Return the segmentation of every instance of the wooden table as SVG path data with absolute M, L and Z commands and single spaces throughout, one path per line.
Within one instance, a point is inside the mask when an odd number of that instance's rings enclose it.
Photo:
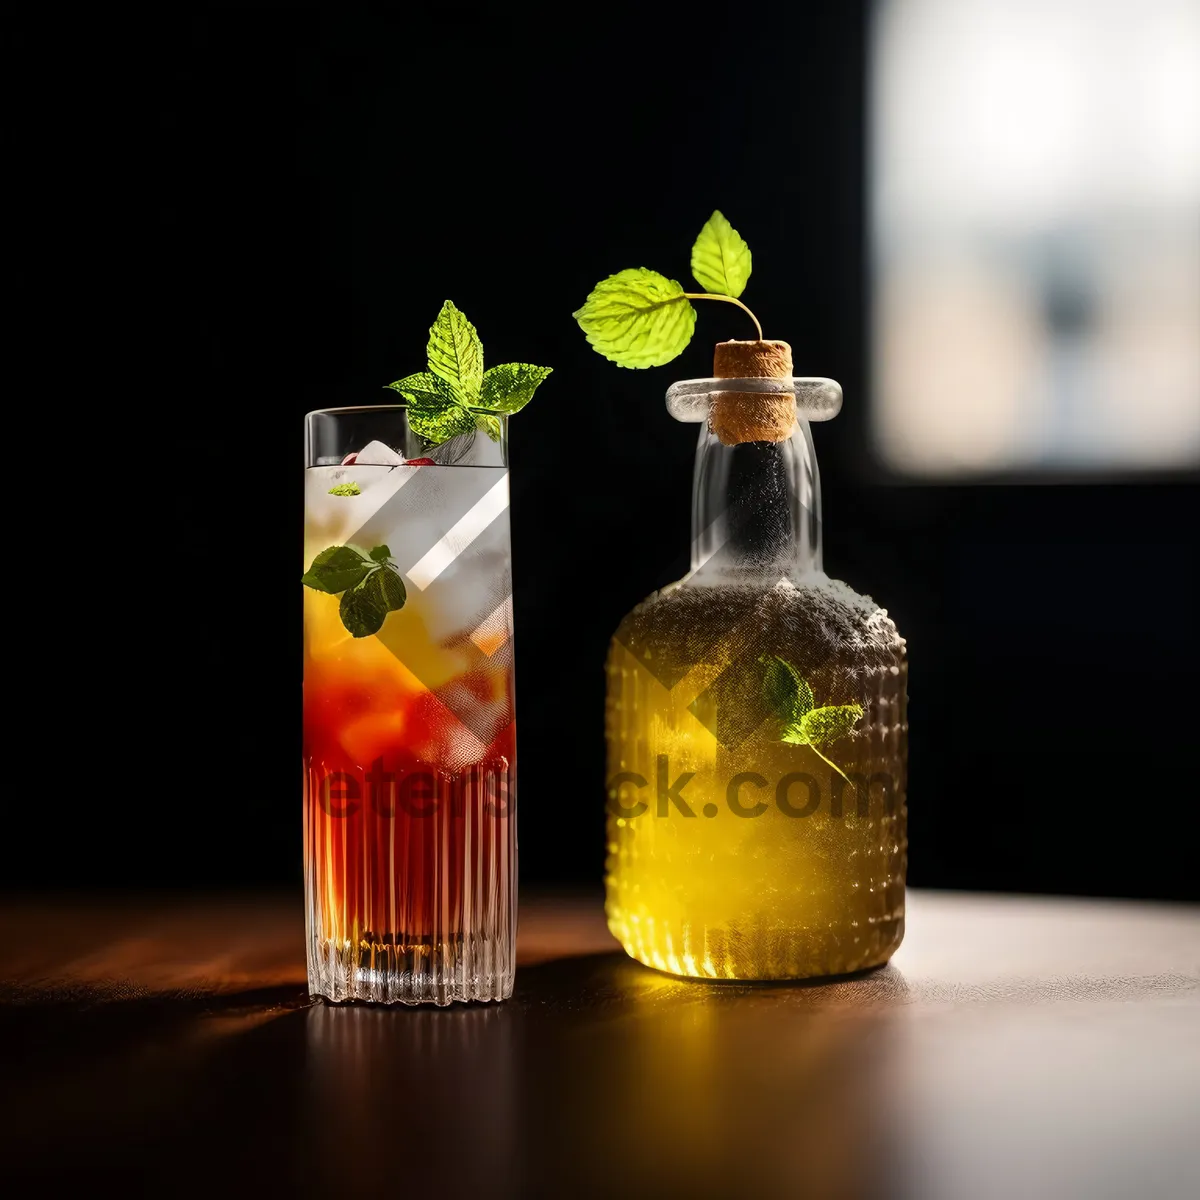
M 614 948 L 596 899 L 534 897 L 523 906 L 516 996 L 501 1006 L 402 1011 L 311 1004 L 305 994 L 300 897 L 8 903 L 0 914 L 0 1118 L 3 1178 L 52 1195 L 69 1187 L 129 1187 L 137 1194 L 372 1194 L 397 1197 L 870 1196 L 971 1198 L 1200 1196 L 1200 917 L 1196 909 L 1130 903 L 910 893 L 909 934 L 891 966 L 853 979 L 815 986 L 690 984 L 638 966 Z

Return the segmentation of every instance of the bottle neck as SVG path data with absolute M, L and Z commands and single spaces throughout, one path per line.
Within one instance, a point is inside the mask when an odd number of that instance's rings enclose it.
M 757 442 L 726 446 L 706 427 L 702 427 L 694 475 L 692 537 L 692 571 L 688 581 L 694 584 L 723 584 L 760 581 L 773 585 L 783 576 L 793 580 L 822 573 L 820 494 L 819 476 L 808 421 L 800 421 L 789 439 L 778 443 Z

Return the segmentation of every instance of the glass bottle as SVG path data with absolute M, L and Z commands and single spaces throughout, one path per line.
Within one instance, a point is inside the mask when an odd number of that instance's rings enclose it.
M 653 594 L 622 621 L 611 644 L 607 665 L 608 826 L 607 913 L 610 928 L 632 958 L 689 978 L 786 979 L 846 973 L 886 962 L 903 938 L 906 855 L 906 646 L 886 612 L 822 570 L 819 479 L 809 424 L 837 414 L 842 390 L 832 380 L 792 378 L 788 351 L 787 377 L 695 380 L 672 385 L 667 406 L 679 420 L 702 422 L 694 476 L 692 565 L 687 577 Z M 786 409 L 782 427 L 714 430 L 716 404 L 752 406 L 757 398 Z M 747 433 L 781 440 L 740 440 Z

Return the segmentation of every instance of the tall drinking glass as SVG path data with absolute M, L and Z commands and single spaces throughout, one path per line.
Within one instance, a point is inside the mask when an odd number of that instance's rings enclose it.
M 409 427 L 405 405 L 315 411 L 306 417 L 303 740 L 305 884 L 309 991 L 328 1000 L 442 1004 L 506 999 L 513 987 L 516 916 L 515 734 L 506 419 L 429 449 Z

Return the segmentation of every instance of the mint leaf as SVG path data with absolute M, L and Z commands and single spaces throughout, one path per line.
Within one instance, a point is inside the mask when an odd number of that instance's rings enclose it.
M 355 482 L 349 482 L 336 485 L 328 490 L 329 495 L 341 497 L 348 497 L 361 495 L 361 487 Z
M 389 383 L 388 387 L 399 392 L 410 403 L 420 402 L 426 406 L 435 408 L 451 403 L 454 399 L 442 382 L 429 371 L 413 374 L 395 382 Z
M 799 722 L 798 731 L 803 737 L 803 744 L 816 745 L 835 741 L 848 734 L 863 715 L 863 708 L 857 704 L 815 708 L 805 713 Z M 784 741 L 794 741 L 798 739 L 784 737 Z
M 406 602 L 406 588 L 398 572 L 391 568 L 385 567 L 370 576 L 363 586 L 374 585 L 377 594 L 389 612 L 399 610 Z
M 443 397 L 440 405 L 426 405 L 423 401 L 409 400 L 408 419 L 410 428 L 429 444 L 439 444 L 455 436 L 472 431 L 475 427 L 475 416 L 463 406 Z
M 807 745 L 825 762 L 848 781 L 848 776 L 838 764 L 824 754 L 818 747 L 822 743 L 836 741 L 848 733 L 863 715 L 863 708 L 857 704 L 838 706 L 828 706 L 812 709 L 804 714 L 799 721 L 787 726 L 780 740 L 792 744 Z
M 716 209 L 703 227 L 691 251 L 691 269 L 694 277 L 706 292 L 736 298 L 744 291 L 752 271 L 752 256 L 747 244 L 720 211 Z
M 362 582 L 342 594 L 339 611 L 344 627 L 356 638 L 373 635 L 381 628 L 388 613 L 400 609 L 406 601 L 406 590 L 400 576 L 388 567 L 375 568 Z
M 508 414 L 516 413 L 527 404 L 542 381 L 552 372 L 551 368 L 519 363 L 499 364 L 484 373 L 478 405 L 494 412 Z
M 310 568 L 302 577 L 301 583 L 312 589 L 330 594 L 337 594 L 362 582 L 373 568 L 370 561 L 364 553 L 354 546 L 333 546 L 321 551 L 316 555 Z
M 378 545 L 370 550 L 369 557 L 377 563 L 383 564 L 392 556 L 389 547 L 385 545 Z
M 647 268 L 632 268 L 618 272 L 597 284 L 580 310 L 573 314 L 594 349 L 620 366 L 637 369 L 663 365 L 678 356 L 688 344 L 694 331 L 696 313 L 679 283 Z
M 789 726 L 800 720 L 813 706 L 814 700 L 811 688 L 792 665 L 778 656 L 764 654 L 758 661 L 766 666 L 763 682 L 763 695 L 766 705 L 773 714 Z
M 344 592 L 339 605 L 339 613 L 344 626 L 353 637 L 360 638 L 375 634 L 382 626 L 388 611 L 380 599 L 376 588 L 362 584 Z
M 411 375 L 388 385 L 402 395 L 408 403 L 408 419 L 410 428 L 427 442 L 437 444 L 474 428 L 474 417 L 456 399 L 448 384 L 429 371 Z
M 474 326 L 452 302 L 446 300 L 430 331 L 427 353 L 430 372 L 445 383 L 453 399 L 464 405 L 473 404 L 479 398 L 483 376 L 483 352 L 482 345 Z
M 502 426 L 497 417 L 518 411 L 527 403 L 542 380 L 551 373 L 551 369 L 522 363 L 503 364 L 485 373 L 483 367 L 483 348 L 473 324 L 447 299 L 431 328 L 427 349 L 429 370 L 411 375 L 387 385 L 407 400 L 409 427 L 428 444 L 438 444 L 481 428 L 495 441 L 502 437 Z
M 488 413 L 475 413 L 477 426 L 486 432 L 490 439 L 496 442 L 500 441 L 502 434 L 502 427 L 499 418 Z

